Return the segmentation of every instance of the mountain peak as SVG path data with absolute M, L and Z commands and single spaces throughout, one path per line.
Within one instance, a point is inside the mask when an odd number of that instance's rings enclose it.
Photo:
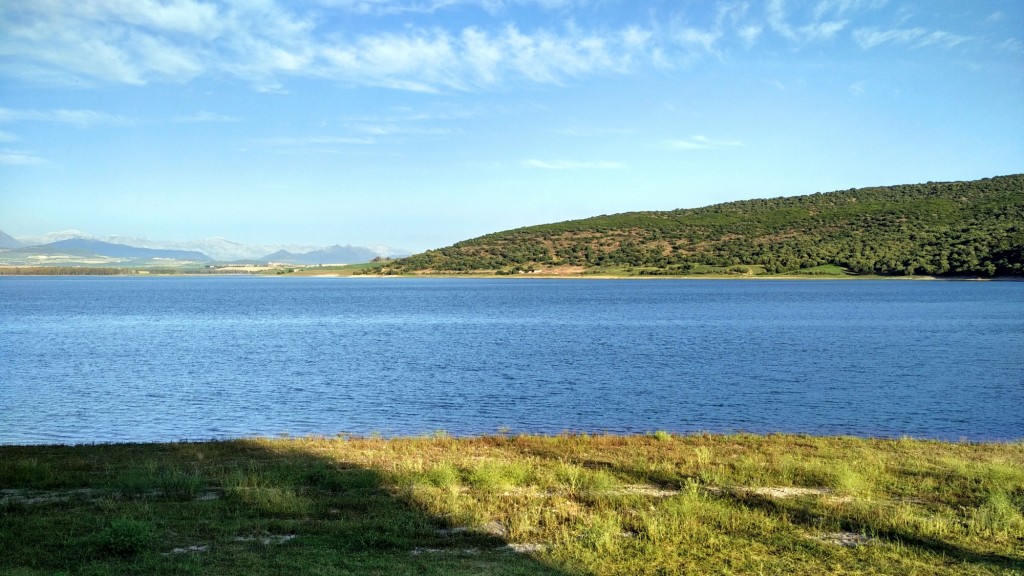
M 23 244 L 19 241 L 13 237 L 7 234 L 0 230 L 0 249 L 13 249 L 20 248 Z

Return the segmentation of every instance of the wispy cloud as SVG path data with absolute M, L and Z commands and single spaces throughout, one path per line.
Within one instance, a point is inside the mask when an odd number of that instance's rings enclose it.
M 19 140 L 18 136 L 12 133 L 0 130 L 0 142 L 14 142 Z
M 357 14 L 386 15 L 413 13 L 429 14 L 448 8 L 464 6 L 475 6 L 492 14 L 502 14 L 509 8 L 519 5 L 534 5 L 546 10 L 564 10 L 588 4 L 593 0 L 313 0 L 319 5 L 345 9 Z
M 132 121 L 128 118 L 92 110 L 71 110 L 67 109 L 47 110 L 15 109 L 0 108 L 0 123 L 29 121 L 38 122 L 48 122 L 70 124 L 82 127 L 88 127 L 103 124 L 124 124 Z
M 548 170 L 619 170 L 627 168 L 624 163 L 615 161 L 582 161 L 560 160 L 548 161 L 536 159 L 529 159 L 524 162 L 525 167 Z
M 953 47 L 971 40 L 970 37 L 953 34 L 943 31 L 929 31 L 923 28 L 917 27 L 913 28 L 882 30 L 876 28 L 861 28 L 853 31 L 853 37 L 860 47 L 866 50 L 886 44 L 896 44 L 907 45 L 917 48 L 933 45 L 940 45 L 948 47 Z
M 242 121 L 238 117 L 220 114 L 205 111 L 201 111 L 193 114 L 178 116 L 173 119 L 175 123 L 229 123 Z
M 734 47 L 748 49 L 771 35 L 782 37 L 798 48 L 835 39 L 850 30 L 867 12 L 885 6 L 888 0 L 817 0 L 813 3 L 770 0 L 763 7 L 747 0 L 721 0 L 710 9 L 683 12 L 677 8 L 651 8 L 646 23 L 579 24 L 574 9 L 596 10 L 599 0 L 307 0 L 298 3 L 279 0 L 96 0 L 75 2 L 41 1 L 0 3 L 0 53 L 6 61 L 1 74 L 37 82 L 54 81 L 142 85 L 154 82 L 187 82 L 200 77 L 238 78 L 260 91 L 286 92 L 289 77 L 329 79 L 347 84 L 423 92 L 479 91 L 523 82 L 560 85 L 588 76 L 626 74 L 644 66 L 668 68 L 708 54 L 724 59 Z M 958 44 L 967 38 L 944 32 L 925 32 L 917 28 L 887 31 L 860 27 L 854 35 L 863 48 L 898 42 L 914 47 Z M 460 18 L 436 18 L 428 27 L 412 16 L 400 27 L 379 25 L 396 14 L 437 12 L 445 9 Z M 337 25 L 337 12 L 360 24 L 350 32 Z M 523 7 L 547 11 L 546 18 L 523 18 Z M 490 14 L 482 19 L 475 9 Z
M 323 47 L 321 51 L 325 63 L 321 74 L 364 84 L 427 92 L 445 89 L 470 90 L 517 78 L 534 82 L 559 84 L 570 78 L 605 72 L 624 72 L 640 49 L 629 34 L 598 35 L 585 33 L 571 27 L 563 31 L 539 30 L 524 32 L 514 25 L 509 25 L 496 33 L 469 26 L 456 35 L 440 30 L 414 30 L 401 33 L 363 36 L 352 41 Z
M 693 47 L 697 47 L 706 52 L 712 53 L 716 53 L 716 44 L 723 34 L 720 29 L 715 29 L 705 30 L 692 27 L 684 27 L 676 33 L 675 38 L 680 44 Z
M 566 136 L 583 137 L 606 136 L 617 136 L 634 134 L 638 131 L 628 128 L 615 128 L 585 127 L 581 128 L 577 127 L 575 128 L 567 128 L 559 129 L 555 131 L 558 134 Z
M 766 8 L 766 20 L 769 28 L 781 36 L 793 42 L 802 43 L 827 40 L 832 38 L 847 26 L 849 20 L 843 19 L 824 19 L 831 14 L 842 14 L 859 2 L 834 2 L 822 1 L 816 6 L 809 21 L 799 24 L 794 24 L 791 20 L 791 15 L 784 0 L 770 0 Z
M 21 151 L 6 149 L 0 149 L 0 164 L 7 165 L 20 165 L 24 166 L 33 165 L 38 165 L 44 163 L 44 159 L 30 152 Z
M 715 149 L 739 147 L 743 146 L 743 142 L 732 140 L 725 140 L 713 139 L 700 135 L 696 135 L 685 139 L 673 139 L 666 141 L 666 145 L 670 148 L 674 149 L 693 150 L 708 150 Z
M 343 136 L 307 136 L 305 137 L 290 137 L 268 138 L 254 140 L 254 143 L 266 146 L 275 147 L 300 147 L 333 145 L 365 145 L 374 144 L 375 140 L 371 138 L 366 138 Z
M 997 49 L 1008 52 L 1018 54 L 1024 54 L 1024 42 L 1017 39 L 1009 39 L 997 45 Z
M 889 4 L 889 0 L 820 0 L 814 5 L 812 15 L 815 20 L 821 20 L 831 15 L 841 17 L 853 12 L 859 12 L 867 10 L 873 10 L 882 8 Z
M 737 33 L 742 40 L 749 46 L 757 42 L 763 31 L 763 27 L 759 25 L 747 25 L 738 29 Z
M 37 78 L 65 75 L 104 82 L 142 85 L 151 82 L 185 82 L 202 75 L 224 74 L 246 80 L 259 90 L 282 91 L 281 79 L 288 76 L 331 78 L 359 85 L 381 86 L 414 91 L 467 90 L 518 80 L 555 84 L 589 74 L 625 71 L 635 60 L 652 58 L 651 31 L 631 24 L 620 29 L 585 31 L 570 21 L 561 28 L 522 29 L 514 23 L 490 30 L 474 25 L 456 29 L 406 27 L 395 31 L 345 35 L 318 27 L 323 21 L 307 5 L 278 3 L 274 0 L 217 3 L 186 0 L 124 2 L 119 0 L 98 0 L 94 2 L 31 2 L 0 5 L 0 18 L 5 19 L 0 51 L 11 64 L 5 73 Z M 320 3 L 362 12 L 434 10 L 452 3 L 436 1 L 410 2 L 334 0 Z M 537 1 L 535 5 L 552 10 L 574 2 Z
M 462 106 L 457 107 L 445 108 L 438 110 L 417 110 L 412 108 L 400 107 L 393 109 L 388 113 L 380 115 L 358 116 L 346 116 L 339 119 L 349 125 L 359 125 L 421 123 L 458 121 L 483 116 L 484 112 L 480 109 Z
M 356 124 L 352 126 L 353 130 L 359 133 L 371 136 L 387 137 L 400 136 L 443 136 L 461 133 L 461 130 L 452 128 L 415 126 L 387 123 L 375 123 L 371 124 Z

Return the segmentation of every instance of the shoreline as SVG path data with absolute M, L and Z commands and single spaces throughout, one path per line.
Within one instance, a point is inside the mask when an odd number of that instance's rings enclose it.
M 678 439 L 717 439 L 722 441 L 757 438 L 764 440 L 773 438 L 810 439 L 825 441 L 882 442 L 900 442 L 905 441 L 955 446 L 1015 446 L 1024 448 L 1024 436 L 1012 439 L 992 439 L 976 440 L 964 438 L 953 440 L 934 437 L 905 435 L 889 436 L 802 433 L 798 432 L 715 432 L 711 431 L 622 433 L 606 432 L 567 431 L 559 433 L 502 432 L 459 435 L 440 429 L 428 433 L 387 436 L 376 432 L 361 434 L 342 432 L 332 435 L 316 434 L 292 435 L 285 432 L 274 436 L 262 435 L 249 435 L 233 437 L 187 438 L 172 440 L 132 441 L 85 441 L 74 443 L 39 443 L 21 444 L 0 442 L 0 452 L 11 449 L 18 450 L 77 449 L 94 447 L 119 448 L 157 448 L 177 446 L 227 444 L 241 442 L 331 442 L 344 441 L 402 443 L 442 439 L 457 443 L 468 443 L 532 439 L 550 441 L 575 438 L 584 439 L 601 439 L 607 441 L 630 441 L 648 438 L 653 435 L 666 434 Z
M 522 274 L 514 275 L 482 274 L 413 274 L 391 275 L 336 273 L 327 272 L 312 274 L 295 273 L 285 274 L 249 273 L 144 273 L 128 272 L 121 274 L 5 274 L 0 271 L 0 277 L 61 278 L 86 277 L 135 278 L 301 278 L 406 279 L 483 279 L 506 280 L 721 280 L 750 281 L 765 280 L 770 281 L 787 280 L 810 281 L 868 281 L 872 280 L 899 281 L 991 282 L 1024 282 L 1024 276 L 1005 276 L 985 277 L 963 276 L 937 276 L 915 275 L 910 276 L 852 275 L 847 276 L 799 274 L 759 275 L 731 275 L 709 274 L 679 275 L 621 275 L 599 274 Z

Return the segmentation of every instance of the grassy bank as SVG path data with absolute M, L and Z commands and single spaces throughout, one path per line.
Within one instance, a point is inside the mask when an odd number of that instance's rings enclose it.
M 47 574 L 548 574 L 1024 574 L 1024 443 L 978 444 L 775 435 L 680 436 L 658 433 L 646 437 L 581 436 L 390 439 L 323 438 L 238 440 L 229 442 L 61 447 L 0 447 L 0 573 L 23 576 Z

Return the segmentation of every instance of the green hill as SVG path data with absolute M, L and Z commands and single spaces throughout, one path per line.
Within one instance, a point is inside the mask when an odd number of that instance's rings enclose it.
M 1024 173 L 964 182 L 946 182 L 865 188 L 801 196 L 737 201 L 702 208 L 655 212 L 633 212 L 515 229 L 483 236 L 387 263 L 376 271 L 383 274 L 492 272 L 502 274 L 570 267 L 590 271 L 619 269 L 631 274 L 689 274 L 714 271 L 737 273 L 781 273 L 825 271 L 885 275 L 1024 275 Z

